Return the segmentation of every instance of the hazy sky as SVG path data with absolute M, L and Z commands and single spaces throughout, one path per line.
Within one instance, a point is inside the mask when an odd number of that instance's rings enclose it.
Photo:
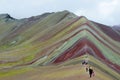
M 80 16 L 82 15 L 87 17 L 88 19 L 105 24 L 109 25 L 113 25 L 120 24 L 120 16 L 119 18 L 120 10 L 120 0 L 0 0 L 0 14 L 5 13 L 7 13 L 11 15 L 12 17 L 17 18 L 23 18 L 32 16 L 39 15 L 45 12 L 53 12 L 65 10 L 68 10 Z

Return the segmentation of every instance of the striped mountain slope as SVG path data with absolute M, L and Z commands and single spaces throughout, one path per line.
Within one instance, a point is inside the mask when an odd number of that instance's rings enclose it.
M 50 13 L 46 13 L 42 15 L 32 17 L 18 20 L 13 18 L 7 14 L 1 15 L 0 16 L 0 72 L 0 80 L 9 80 L 11 77 L 14 80 L 18 77 L 19 78 L 24 76 L 26 78 L 21 80 L 40 80 L 38 79 L 47 80 L 71 80 L 79 80 L 79 78 L 83 78 L 88 75 L 83 71 L 84 68 L 80 66 L 81 63 L 83 59 L 83 56 L 88 55 L 89 59 L 89 65 L 94 66 L 96 70 L 97 76 L 92 79 L 97 80 L 119 80 L 120 78 L 119 73 L 120 75 L 120 35 L 119 31 L 115 28 L 108 26 L 92 21 L 88 20 L 87 18 L 83 16 L 79 17 L 68 11 L 61 11 L 63 12 Z M 52 72 L 51 77 L 48 75 L 51 71 Z M 80 71 L 76 71 L 80 68 L 83 69 Z M 44 71 L 44 73 L 39 73 L 39 71 Z M 57 77 L 54 77 L 55 74 L 58 74 Z M 74 74 L 69 70 L 73 70 Z M 68 71 L 69 72 L 64 72 L 64 70 Z M 84 79 L 86 80 L 89 78 L 88 77 Z M 28 77 L 29 74 L 32 77 Z M 65 76 L 63 75 L 61 74 L 65 74 Z

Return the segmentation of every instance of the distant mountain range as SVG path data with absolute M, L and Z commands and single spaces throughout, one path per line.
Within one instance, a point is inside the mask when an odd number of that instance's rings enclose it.
M 56 79 L 52 77 L 51 79 L 41 77 L 34 69 L 39 70 L 38 68 L 44 67 L 57 66 L 69 66 L 74 65 L 75 68 L 78 64 L 80 65 L 83 59 L 83 57 L 87 55 L 89 58 L 89 65 L 94 66 L 98 75 L 96 73 L 96 79 L 94 80 L 119 80 L 120 78 L 120 30 L 120 26 L 114 26 L 112 27 L 92 21 L 88 19 L 84 16 L 80 16 L 80 17 L 76 15 L 75 14 L 65 10 L 60 12 L 47 13 L 40 15 L 22 19 L 16 19 L 12 17 L 8 14 L 0 14 L 0 80 L 10 80 L 11 76 L 15 76 L 11 80 L 16 80 L 17 77 L 22 77 L 22 76 L 18 74 L 22 74 L 26 78 L 22 80 L 65 80 L 62 78 Z M 26 76 L 30 73 L 25 73 L 23 72 L 31 71 L 32 76 L 29 78 Z M 8 72 L 3 74 L 3 73 L 6 69 Z M 37 75 L 37 79 L 36 77 L 33 78 L 31 77 Z M 59 67 L 55 69 L 59 71 Z M 65 69 L 61 69 L 61 73 Z M 18 71 L 18 73 L 14 73 L 14 71 Z M 69 76 L 64 79 L 67 80 Z M 47 67 L 45 71 L 48 69 Z M 28 68 L 27 70 L 25 69 Z M 20 69 L 21 71 L 18 70 Z M 66 73 L 69 74 L 71 73 Z M 7 78 L 2 78 L 5 77 Z M 78 80 L 80 79 L 75 79 Z M 83 79 L 86 80 L 88 79 Z

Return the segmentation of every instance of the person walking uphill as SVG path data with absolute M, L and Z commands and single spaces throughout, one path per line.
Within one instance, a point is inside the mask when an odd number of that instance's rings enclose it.
M 94 77 L 94 72 L 92 67 L 89 66 L 89 73 L 90 79 L 93 75 Z
M 85 56 L 83 61 L 82 64 L 83 65 L 87 65 L 88 63 L 88 59 L 89 61 L 88 56 Z

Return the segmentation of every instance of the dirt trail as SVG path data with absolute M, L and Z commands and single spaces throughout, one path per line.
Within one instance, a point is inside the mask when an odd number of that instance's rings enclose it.
M 88 73 L 86 71 L 84 66 L 81 66 L 80 64 L 78 65 L 65 66 L 61 67 L 52 67 L 38 68 L 32 70 L 23 74 L 19 74 L 14 76 L 5 77 L 1 79 L 0 77 L 0 80 L 112 80 L 108 78 L 109 79 L 105 79 L 101 78 L 97 75 L 98 73 L 96 72 L 96 75 L 94 77 L 90 78 Z M 102 73 L 101 75 L 103 75 Z
M 75 64 L 75 65 L 59 66 L 52 66 L 54 65 L 50 66 L 46 66 L 33 68 L 33 69 L 29 71 L 24 73 L 18 74 L 12 76 L 8 76 L 3 78 L 0 78 L 0 80 L 114 80 L 111 78 L 106 73 L 96 70 L 96 69 L 94 70 L 95 74 L 95 76 L 91 78 L 89 76 L 88 72 L 86 72 L 86 68 L 85 65 L 79 64 Z M 88 65 L 89 67 L 89 64 Z

